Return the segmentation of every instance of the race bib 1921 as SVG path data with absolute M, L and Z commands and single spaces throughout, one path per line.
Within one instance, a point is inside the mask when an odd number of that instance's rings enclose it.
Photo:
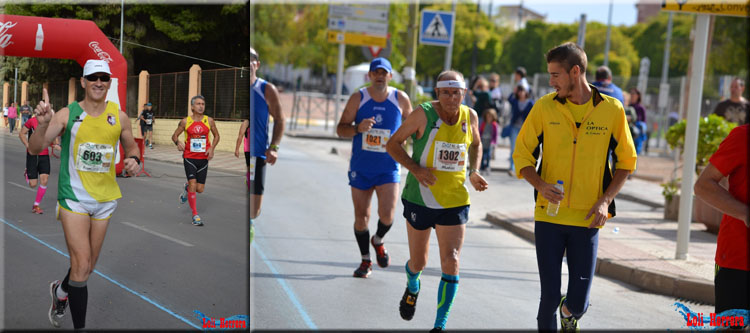
M 87 143 L 81 143 L 78 147 L 75 164 L 77 170 L 81 171 L 105 173 L 110 171 L 111 164 L 114 154 L 114 150 L 111 145 L 86 142 Z
M 362 150 L 365 151 L 377 152 L 386 153 L 386 144 L 392 132 L 388 129 L 376 129 L 374 128 L 362 134 Z
M 449 143 L 441 141 L 436 141 L 434 147 L 434 155 L 433 166 L 439 171 L 446 171 L 450 172 L 463 171 L 465 167 L 466 155 L 466 144 Z

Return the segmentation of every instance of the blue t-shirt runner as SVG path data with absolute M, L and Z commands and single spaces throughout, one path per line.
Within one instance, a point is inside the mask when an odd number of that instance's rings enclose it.
M 386 151 L 385 146 L 391 135 L 400 127 L 402 120 L 402 112 L 398 102 L 398 90 L 392 87 L 387 87 L 387 97 L 383 102 L 378 102 L 371 98 L 366 88 L 362 88 L 359 92 L 361 97 L 359 106 L 355 120 L 355 124 L 369 118 L 374 119 L 375 123 L 369 131 L 357 134 L 353 137 L 352 156 L 350 162 L 349 177 L 350 185 L 363 190 L 386 183 L 398 183 L 400 179 L 400 166 Z
M 265 98 L 265 93 L 267 82 L 261 78 L 257 78 L 251 86 L 250 103 L 251 101 L 250 118 L 250 132 L 253 137 L 251 139 L 250 156 L 262 159 L 266 158 L 265 153 L 268 147 L 268 133 L 269 111 L 267 102 Z

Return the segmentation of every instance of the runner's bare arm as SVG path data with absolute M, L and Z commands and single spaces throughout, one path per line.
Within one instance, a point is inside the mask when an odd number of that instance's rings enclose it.
M 68 119 L 69 112 L 68 108 L 64 108 L 53 115 L 51 120 L 45 124 L 39 123 L 35 131 L 29 139 L 29 153 L 33 155 L 37 155 L 52 143 L 57 137 L 63 133 Z
M 412 110 L 411 102 L 409 96 L 404 92 L 399 90 L 398 93 L 398 97 L 399 105 L 402 111 L 402 120 L 404 120 L 411 114 Z
M 285 119 L 284 115 L 281 109 L 279 98 L 279 94 L 277 89 L 274 85 L 269 83 L 266 87 L 265 94 L 266 100 L 268 104 L 269 114 L 273 117 L 274 123 L 271 141 L 271 145 L 279 145 L 282 138 L 284 129 Z
M 178 151 L 183 151 L 185 146 L 184 147 L 184 142 L 180 141 L 179 142 L 179 137 L 185 130 L 186 121 L 184 117 L 178 124 L 177 128 L 173 134 L 172 137 L 173 144 L 174 142 L 177 147 Z
M 208 117 L 208 121 L 211 128 L 211 132 L 213 136 L 213 140 L 209 149 L 207 149 L 206 154 L 207 155 L 209 160 L 213 158 L 215 148 L 217 147 L 220 140 L 220 135 L 217 127 L 213 118 L 212 117 Z
M 67 122 L 69 112 L 67 108 L 63 108 L 60 112 L 55 113 L 49 101 L 49 97 L 47 89 L 43 87 L 43 95 L 42 99 L 36 107 L 35 112 L 38 124 L 36 129 L 29 140 L 29 154 L 36 155 L 51 144 L 52 140 L 63 132 Z
M 470 119 L 472 135 L 472 143 L 469 148 L 469 163 L 470 169 L 476 170 L 480 164 L 482 156 L 482 152 L 481 139 L 478 128 L 478 114 L 472 109 L 470 109 Z M 488 187 L 488 182 L 477 172 L 470 172 L 469 179 L 473 187 L 478 191 L 485 191 Z
M 351 95 L 343 111 L 339 122 L 337 126 L 337 136 L 347 138 L 352 137 L 361 132 L 368 131 L 372 126 L 371 124 L 368 129 L 367 123 L 360 128 L 359 125 L 368 121 L 368 118 L 359 124 L 352 124 L 355 122 L 359 104 L 360 104 L 361 97 L 359 92 L 356 92 Z
M 437 179 L 432 173 L 430 169 L 422 167 L 412 159 L 404 149 L 403 144 L 412 134 L 417 133 L 419 138 L 419 134 L 424 132 L 427 122 L 426 116 L 421 106 L 418 106 L 402 124 L 396 132 L 391 137 L 386 145 L 386 149 L 392 158 L 410 171 L 422 185 L 427 186 L 433 185 Z
M 736 218 L 742 220 L 749 229 L 750 227 L 750 207 L 736 198 L 732 196 L 728 190 L 722 187 L 719 183 L 724 176 L 714 165 L 709 162 L 705 169 L 701 173 L 694 186 L 695 195 L 700 198 L 723 213 Z
M 29 144 L 27 139 L 28 129 L 26 126 L 21 126 L 21 130 L 19 132 L 19 137 L 21 141 L 27 149 L 29 148 Z
M 125 112 L 121 111 L 119 113 L 121 128 L 120 142 L 122 143 L 125 154 L 124 153 L 125 158 L 123 159 L 124 169 L 129 175 L 134 176 L 141 170 L 141 164 L 136 161 L 132 156 L 138 157 L 141 155 L 138 147 L 134 140 L 132 132 L 132 126 L 128 116 Z
M 249 126 L 249 120 L 245 119 L 247 120 L 243 120 L 242 124 L 241 124 L 236 143 L 235 154 L 236 157 L 239 157 L 240 147 L 243 143 L 245 135 L 247 134 L 247 130 Z

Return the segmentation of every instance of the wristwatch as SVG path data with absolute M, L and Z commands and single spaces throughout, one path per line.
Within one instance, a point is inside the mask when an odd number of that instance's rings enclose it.
M 269 149 L 273 150 L 274 151 L 278 151 L 280 147 L 280 146 L 275 144 L 271 144 L 270 146 L 269 144 Z
M 469 175 L 472 175 L 470 174 L 474 173 L 478 172 L 478 169 L 469 169 Z

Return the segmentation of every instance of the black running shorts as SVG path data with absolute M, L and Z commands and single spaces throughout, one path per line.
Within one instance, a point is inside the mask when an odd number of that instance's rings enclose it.
M 201 184 L 205 184 L 206 178 L 207 177 L 208 159 L 200 159 L 184 158 L 184 166 L 186 174 L 187 180 L 195 179 L 197 183 Z
M 720 267 L 717 267 L 715 278 L 715 310 L 716 314 L 732 309 L 750 310 L 750 271 Z
M 436 225 L 442 225 L 446 226 L 467 224 L 470 205 L 461 206 L 452 208 L 436 209 L 426 207 L 412 203 L 402 198 L 404 209 L 403 215 L 411 226 L 418 230 L 426 230 L 430 228 L 435 228 Z
M 251 177 L 250 184 L 250 193 L 256 195 L 263 195 L 264 191 L 265 174 L 266 164 L 266 160 L 261 158 L 255 158 L 255 162 L 254 173 Z
M 26 167 L 27 177 L 30 179 L 38 179 L 39 174 L 50 174 L 50 162 L 49 155 L 30 155 L 27 151 L 26 162 Z

